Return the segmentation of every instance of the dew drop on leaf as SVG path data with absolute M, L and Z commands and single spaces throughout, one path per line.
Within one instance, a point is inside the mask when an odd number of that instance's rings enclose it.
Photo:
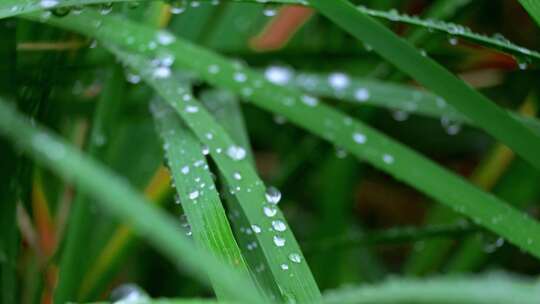
M 279 203 L 281 199 L 281 192 L 276 188 L 272 186 L 271 186 L 266 189 L 265 195 L 267 202 L 274 205 Z
M 290 260 L 295 263 L 300 263 L 301 261 L 301 256 L 297 253 L 291 253 L 289 256 L 289 260 Z
M 286 230 L 286 225 L 283 221 L 279 220 L 275 220 L 273 221 L 272 222 L 272 226 L 274 229 L 275 230 L 279 232 L 282 232 Z
M 273 241 L 274 243 L 277 247 L 281 247 L 285 246 L 286 241 L 285 239 L 281 237 L 276 235 L 276 236 L 273 237 Z

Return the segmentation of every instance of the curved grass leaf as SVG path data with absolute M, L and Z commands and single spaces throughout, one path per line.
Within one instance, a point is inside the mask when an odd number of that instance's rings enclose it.
M 204 91 L 200 95 L 201 101 L 215 119 L 228 133 L 235 142 L 246 149 L 246 157 L 254 167 L 255 163 L 248 136 L 244 123 L 244 119 L 237 98 L 233 93 L 223 90 L 216 89 Z M 274 279 L 272 274 L 267 271 L 260 270 L 271 267 L 265 257 L 263 252 L 253 246 L 254 242 L 252 234 L 254 230 L 249 228 L 250 226 L 249 220 L 244 216 L 238 216 L 239 214 L 233 211 L 230 215 L 235 219 L 232 223 L 235 230 L 235 235 L 238 241 L 243 254 L 250 268 L 252 276 L 254 277 L 259 285 L 269 296 L 277 299 L 282 298 L 279 285 Z M 222 192 L 226 203 L 228 204 L 229 210 L 240 210 L 241 206 L 239 201 L 231 194 L 226 190 L 230 187 L 224 183 Z M 224 180 L 223 175 L 220 180 Z
M 493 137 L 507 145 L 519 155 L 540 170 L 540 146 L 540 137 L 505 112 L 484 96 L 471 88 L 433 60 L 423 56 L 415 48 L 405 41 L 399 38 L 392 32 L 356 8 L 346 0 L 327 1 L 323 0 L 309 0 L 316 9 L 357 38 L 368 44 L 381 56 L 404 72 L 411 76 L 424 86 L 440 96 Z
M 432 278 L 419 280 L 411 279 L 393 279 L 378 285 L 346 288 L 329 292 L 324 296 L 324 303 L 355 304 L 404 304 L 408 303 L 425 304 L 529 304 L 536 303 L 540 293 L 540 283 L 516 278 L 501 274 L 493 274 L 486 277 L 458 277 Z
M 386 12 L 387 11 L 374 10 L 361 6 L 356 8 L 362 12 L 371 16 L 422 27 L 430 30 L 434 30 L 448 34 L 454 37 L 464 38 L 477 43 L 516 55 L 540 60 L 540 53 L 515 44 L 503 37 L 495 36 L 491 37 L 473 32 L 470 28 L 461 25 L 443 21 L 430 19 L 424 20 L 416 16 L 412 16 L 401 14 L 394 10 Z
M 169 52 L 175 55 L 175 66 L 197 72 L 200 77 L 212 84 L 230 89 L 250 100 L 256 105 L 271 112 L 282 115 L 292 122 L 347 150 L 351 153 L 457 211 L 537 257 L 540 257 L 540 224 L 525 214 L 518 211 L 494 196 L 484 192 L 466 181 L 412 150 L 368 126 L 321 103 L 316 99 L 293 89 L 278 86 L 268 82 L 258 73 L 206 50 L 177 38 L 164 46 L 155 42 L 161 33 L 117 17 L 99 15 L 88 11 L 76 17 L 50 18 L 48 23 L 79 32 L 109 43 L 116 43 L 131 50 L 149 55 L 155 55 L 160 52 Z M 194 123 L 204 126 L 208 125 L 205 116 L 199 114 L 204 111 L 199 111 Z M 191 118 L 189 113 L 185 113 L 185 106 L 196 104 L 178 103 L 183 117 Z M 227 162 L 230 167 L 221 167 L 223 172 L 234 172 L 236 168 L 233 163 Z M 100 26 L 96 29 L 85 26 L 93 20 L 100 20 Z M 200 140 L 207 144 L 215 144 L 205 139 L 205 134 L 196 133 Z M 246 169 L 249 178 L 259 179 L 250 170 Z M 173 101 L 179 102 L 178 95 L 170 91 Z M 158 46 L 150 50 L 146 46 L 152 42 Z M 131 43 L 126 42 L 126 37 L 132 37 Z M 260 216 L 259 209 L 256 216 Z
M 208 282 L 207 273 L 215 280 L 220 280 L 228 292 L 243 300 L 250 302 L 259 303 L 260 299 L 249 280 L 218 261 L 211 255 L 197 248 L 185 237 L 176 220 L 153 207 L 123 180 L 93 160 L 85 156 L 75 148 L 67 144 L 55 135 L 40 128 L 32 127 L 30 122 L 4 101 L 0 101 L 0 133 L 28 153 L 33 158 L 63 177 L 71 180 L 77 185 L 96 198 L 102 208 L 112 214 L 131 223 L 138 234 L 144 237 L 177 265 L 188 270 L 191 275 L 202 282 Z
M 474 184 L 486 191 L 491 191 L 498 182 L 506 173 L 510 164 L 514 161 L 514 156 L 513 152 L 505 146 L 500 144 L 495 144 L 471 174 L 469 180 Z M 454 244 L 451 240 L 434 239 L 423 243 L 420 250 L 412 251 L 405 265 L 405 269 L 406 273 L 417 275 L 436 270 L 443 262 Z M 426 219 L 426 223 L 430 224 L 435 223 L 450 223 L 459 222 L 462 220 L 458 214 L 439 205 L 434 205 L 428 211 Z M 528 97 L 520 108 L 520 113 L 526 115 L 534 116 L 536 112 L 534 97 Z M 484 253 L 482 249 L 483 245 L 480 245 L 476 253 L 472 252 L 469 254 L 469 250 L 459 252 L 455 255 L 473 256 L 480 256 Z M 477 234 L 464 240 L 464 244 L 475 244 L 482 243 Z M 511 198 L 507 196 L 501 196 L 498 189 L 493 192 L 509 202 L 514 206 L 516 206 Z M 491 247 L 496 248 L 498 247 L 486 245 L 487 248 Z M 464 249 L 471 246 L 465 245 Z
M 235 211 L 242 213 L 246 217 L 250 224 L 258 227 L 259 233 L 253 232 L 253 240 L 262 251 L 269 265 L 276 282 L 280 287 L 284 298 L 301 303 L 307 303 L 319 300 L 320 294 L 318 288 L 304 259 L 292 233 L 279 209 L 266 202 L 264 185 L 251 165 L 245 157 L 245 147 L 238 146 L 227 133 L 193 97 L 185 88 L 178 86 L 175 80 L 171 78 L 160 79 L 155 77 L 155 68 L 149 59 L 129 53 L 125 53 L 116 48 L 112 47 L 113 52 L 125 63 L 140 74 L 143 79 L 163 98 L 171 105 L 203 144 L 207 146 L 211 157 L 216 163 L 230 191 L 238 201 L 242 209 Z
M 176 190 L 183 208 L 190 226 L 190 233 L 198 245 L 220 258 L 223 262 L 240 271 L 247 273 L 247 269 L 240 251 L 236 243 L 210 173 L 200 144 L 187 128 L 183 125 L 174 111 L 162 101 L 155 101 L 152 106 L 153 115 L 164 143 L 164 148 L 170 170 L 172 174 Z M 232 299 L 225 292 L 221 282 L 214 280 L 210 277 L 219 300 Z
M 366 79 L 356 78 L 345 75 L 348 80 L 348 85 L 344 88 L 336 88 L 331 82 L 332 74 L 296 73 L 290 71 L 282 70 L 290 76 L 290 82 L 295 86 L 307 92 L 316 96 L 341 100 L 361 105 L 369 105 L 386 108 L 390 110 L 399 111 L 409 114 L 416 114 L 436 118 L 444 118 L 450 121 L 460 122 L 474 125 L 476 124 L 458 111 L 443 99 L 434 94 L 405 85 L 382 81 L 374 79 Z M 507 112 L 522 123 L 527 126 L 537 134 L 540 135 L 540 121 L 535 118 L 521 115 L 512 111 Z M 266 71 L 267 76 L 270 70 L 276 67 L 271 67 Z

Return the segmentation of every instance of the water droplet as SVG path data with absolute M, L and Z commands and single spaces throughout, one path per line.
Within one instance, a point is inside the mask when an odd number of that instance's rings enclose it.
M 251 225 L 251 229 L 255 234 L 259 234 L 261 232 L 261 228 L 257 225 L 253 224 Z
M 243 148 L 239 146 L 231 145 L 227 150 L 227 154 L 231 159 L 236 160 L 241 160 L 245 159 L 246 155 L 246 150 Z
M 265 196 L 268 203 L 273 204 L 273 205 L 278 204 L 281 199 L 281 192 L 276 188 L 271 186 L 266 189 Z
M 276 236 L 273 237 L 273 241 L 274 243 L 277 247 L 281 247 L 285 246 L 286 241 L 285 239 L 281 237 L 276 235 Z
M 206 145 L 204 145 L 203 144 L 202 149 L 201 151 L 204 156 L 205 154 L 205 156 L 210 154 L 210 148 Z
M 281 264 L 280 266 L 282 270 L 288 270 L 289 268 L 288 264 L 284 263 L 285 264 Z
M 353 139 L 356 143 L 360 144 L 364 144 L 367 140 L 366 136 L 364 134 L 357 132 L 356 131 L 353 135 Z
M 189 198 L 192 200 L 194 200 L 198 198 L 199 196 L 199 192 L 200 191 L 196 190 L 190 193 L 189 194 Z
M 41 0 L 40 2 L 40 6 L 43 8 L 52 8 L 58 5 L 59 3 L 59 1 L 57 0 Z
M 171 69 L 167 66 L 159 66 L 155 67 L 152 73 L 152 76 L 157 79 L 162 79 L 170 77 L 171 73 Z
M 391 164 L 395 162 L 393 161 L 395 161 L 393 156 L 389 154 L 384 154 L 383 157 L 383 161 L 387 164 Z
M 133 73 L 127 72 L 126 74 L 126 78 L 129 83 L 134 84 L 138 84 L 141 80 L 141 76 L 138 75 Z
M 187 7 L 187 0 L 174 0 L 171 2 L 171 6 L 170 11 L 172 14 L 179 14 L 184 13 Z
M 149 301 L 149 298 L 146 292 L 135 284 L 129 283 L 127 284 L 123 284 L 119 286 L 112 290 L 109 297 L 112 303 L 117 304 L 128 304 L 141 303 Z
M 199 107 L 190 105 L 185 107 L 185 111 L 188 113 L 195 113 L 199 111 Z
M 448 135 L 455 135 L 459 133 L 461 129 L 461 123 L 446 116 L 442 116 L 440 121 L 442 126 Z
M 442 108 L 446 107 L 447 105 L 447 104 L 446 100 L 440 97 L 437 97 L 436 100 L 437 107 Z
M 318 105 L 319 102 L 318 99 L 312 96 L 307 95 L 303 95 L 301 98 L 302 102 L 307 105 L 312 107 Z
M 181 168 L 181 172 L 184 174 L 188 174 L 190 170 L 188 165 L 185 166 Z
M 234 79 L 237 83 L 238 82 L 242 83 L 247 81 L 247 76 L 246 74 L 241 72 L 238 72 L 234 74 Z
M 274 217 L 277 213 L 277 209 L 275 207 L 271 206 L 264 206 L 263 209 L 264 214 L 268 217 Z
M 278 10 L 276 5 L 269 3 L 265 5 L 263 10 L 263 14 L 268 17 L 272 17 L 276 15 Z
M 233 175 L 234 179 L 239 180 L 243 179 L 242 178 L 241 174 L 237 172 L 236 171 Z
M 329 75 L 328 79 L 330 86 L 336 90 L 342 90 L 349 86 L 350 82 L 350 81 L 349 77 L 345 74 L 341 73 L 333 73 Z
M 285 67 L 277 66 L 269 66 L 265 71 L 265 75 L 266 79 L 273 83 L 280 85 L 284 85 L 288 83 L 291 79 L 293 75 L 291 70 Z
M 282 232 L 286 230 L 286 225 L 283 221 L 279 220 L 275 220 L 273 221 L 272 222 L 272 226 L 274 229 L 275 230 L 279 232 Z
M 359 102 L 363 102 L 367 101 L 370 97 L 370 95 L 369 91 L 365 88 L 359 88 L 355 90 L 354 95 L 355 100 Z
M 175 37 L 173 35 L 169 33 L 164 31 L 161 31 L 157 33 L 157 41 L 162 45 L 169 45 L 175 41 Z
M 211 74 L 215 74 L 219 73 L 220 69 L 221 68 L 217 65 L 211 65 L 209 66 L 208 67 L 208 72 Z
M 108 3 L 103 3 L 100 8 L 100 14 L 105 15 L 107 15 L 112 12 L 114 4 L 113 2 L 106 2 Z
M 296 263 L 300 263 L 301 261 L 301 256 L 297 253 L 291 253 L 289 256 L 289 258 L 292 262 Z

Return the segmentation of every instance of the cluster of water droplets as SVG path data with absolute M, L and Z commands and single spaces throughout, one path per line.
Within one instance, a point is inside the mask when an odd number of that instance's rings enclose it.
M 51 14 L 57 17 L 62 17 L 66 16 L 71 13 L 78 15 L 82 13 L 85 6 L 81 5 L 64 6 L 61 0 L 42 0 L 39 2 L 39 6 L 44 9 L 50 10 L 50 13 L 42 16 L 46 18 Z M 106 2 L 98 5 L 99 12 L 103 15 L 107 15 L 113 11 L 114 6 L 114 2 Z M 135 8 L 139 6 L 139 2 L 135 1 L 128 1 L 128 8 Z M 17 12 L 18 10 L 22 10 L 22 6 L 16 6 L 12 7 L 12 12 Z
M 433 19 L 421 19 L 417 16 L 412 16 L 405 14 L 400 14 L 397 10 L 393 9 L 389 11 L 372 10 L 363 6 L 359 6 L 358 9 L 367 14 L 373 16 L 387 19 L 393 21 L 403 22 L 419 26 L 425 27 L 429 30 L 435 30 L 447 33 L 449 35 L 448 42 L 452 45 L 456 45 L 458 42 L 458 37 L 462 37 L 492 45 L 503 50 L 508 51 L 517 55 L 518 65 L 519 69 L 526 69 L 528 66 L 529 60 L 531 56 L 540 59 L 540 53 L 515 44 L 498 32 L 491 36 L 476 33 L 466 26 Z

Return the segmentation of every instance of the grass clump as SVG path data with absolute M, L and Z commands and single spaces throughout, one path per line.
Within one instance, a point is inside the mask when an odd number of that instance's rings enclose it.
M 534 276 L 540 266 L 540 225 L 537 219 L 540 142 L 536 87 L 538 14 L 533 0 L 503 7 L 484 1 L 435 1 L 429 4 L 410 1 L 283 0 L 277 1 L 192 1 L 8 0 L 0 4 L 0 26 L 3 30 L 0 51 L 0 128 L 4 174 L 2 216 L 0 300 L 4 303 L 126 301 L 158 303 L 535 303 L 539 290 Z M 514 32 L 496 18 L 503 10 L 530 16 L 527 36 Z

